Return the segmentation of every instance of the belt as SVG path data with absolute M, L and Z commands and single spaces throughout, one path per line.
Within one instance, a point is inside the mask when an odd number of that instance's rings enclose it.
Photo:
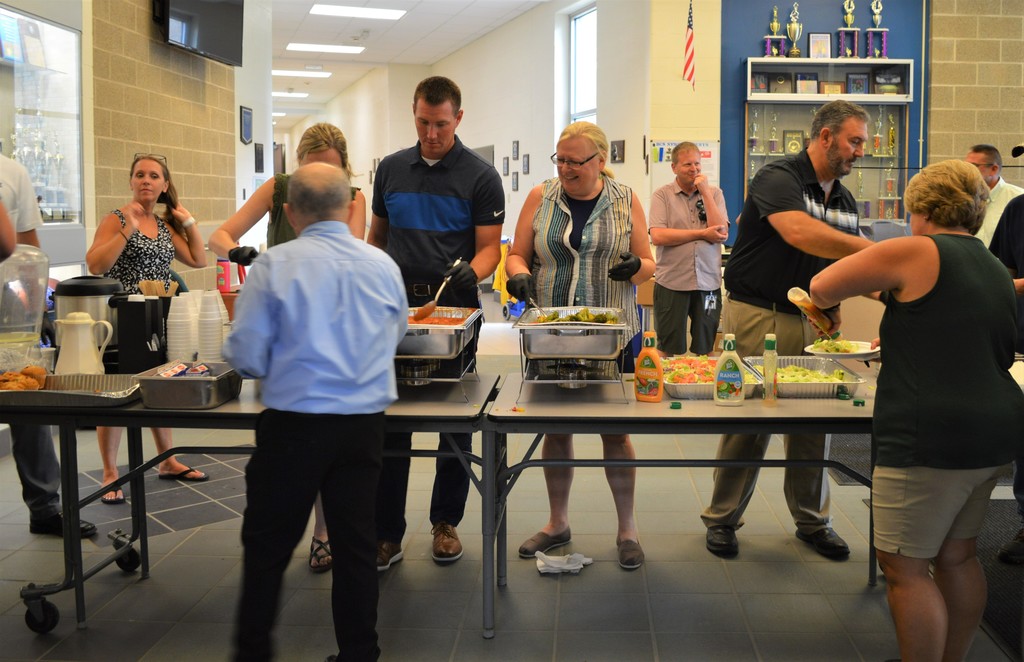
M 729 299 L 777 312 L 800 315 L 800 311 L 795 305 L 787 301 L 785 304 L 771 301 L 754 296 L 733 292 L 729 292 L 728 297 Z
M 439 285 L 417 283 L 413 284 L 406 284 L 407 296 L 425 297 L 432 296 L 437 292 Z

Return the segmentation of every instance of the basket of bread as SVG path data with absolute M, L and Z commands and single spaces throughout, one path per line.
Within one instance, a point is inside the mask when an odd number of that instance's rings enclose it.
M 140 398 L 138 382 L 133 375 L 112 374 L 108 375 L 74 374 L 50 375 L 40 366 L 29 365 L 19 371 L 8 370 L 0 375 L 0 406 L 78 406 L 83 407 L 118 406 Z

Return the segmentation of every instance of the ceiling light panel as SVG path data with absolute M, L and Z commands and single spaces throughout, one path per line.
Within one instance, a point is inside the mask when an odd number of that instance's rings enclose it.
M 278 92 L 274 91 L 276 92 L 272 92 L 272 97 L 287 98 L 305 98 L 310 95 L 307 93 L 301 92 L 297 93 L 293 92 Z
M 361 53 L 366 49 L 363 47 L 347 46 L 343 45 L 325 44 L 295 43 L 294 42 L 287 45 L 286 50 L 293 51 L 343 54 L 357 54 Z
M 340 17 L 391 20 L 398 20 L 407 13 L 403 10 L 378 9 L 374 8 L 345 6 L 322 4 L 314 4 L 309 13 L 312 15 L 320 15 Z
M 271 71 L 273 76 L 288 77 L 322 78 L 328 78 L 332 75 L 331 72 L 318 71 L 296 70 L 275 69 Z

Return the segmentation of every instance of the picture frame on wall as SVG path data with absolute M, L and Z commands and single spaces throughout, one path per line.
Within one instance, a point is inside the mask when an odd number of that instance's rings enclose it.
M 519 160 L 519 141 L 515 139 L 512 143 L 512 160 Z
M 846 88 L 846 92 L 850 94 L 866 94 L 870 93 L 869 74 L 861 74 L 851 73 L 847 75 Z
M 253 113 L 252 109 L 244 106 L 240 106 L 240 133 L 239 135 L 241 143 L 247 145 L 253 142 Z
M 505 156 L 502 160 L 502 176 L 509 176 L 509 157 Z
M 774 73 L 769 82 L 769 91 L 772 93 L 794 93 L 794 85 L 793 74 L 786 72 Z
M 511 187 L 514 192 L 519 190 L 519 172 L 513 172 L 511 176 Z
M 750 89 L 750 93 L 768 93 L 768 74 L 755 72 L 751 74 Z
M 827 59 L 831 58 L 832 51 L 831 46 L 831 33 L 809 33 L 808 38 L 808 51 L 810 59 Z
M 530 157 L 528 153 L 522 155 L 522 174 L 529 174 L 530 170 Z

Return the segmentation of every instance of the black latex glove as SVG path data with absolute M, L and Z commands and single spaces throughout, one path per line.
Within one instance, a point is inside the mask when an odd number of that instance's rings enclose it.
M 453 262 L 447 265 L 448 270 L 444 274 L 444 278 L 450 278 L 448 287 L 457 290 L 464 291 L 476 288 L 478 281 L 476 273 L 468 261 L 462 261 L 453 266 Z
M 258 255 L 258 251 L 253 247 L 249 246 L 237 246 L 229 251 L 228 256 L 229 260 L 242 266 L 249 266 Z
M 40 336 L 41 346 L 46 347 L 55 347 L 55 327 L 53 322 L 44 314 L 42 321 Z
M 618 281 L 627 281 L 636 273 L 641 269 L 641 259 L 628 251 L 620 254 L 620 262 L 611 267 L 608 272 L 608 276 L 611 280 Z
M 509 278 L 506 283 L 506 289 L 507 293 L 519 301 L 526 301 L 532 296 L 533 284 L 533 280 L 531 275 L 527 273 L 520 273 Z

